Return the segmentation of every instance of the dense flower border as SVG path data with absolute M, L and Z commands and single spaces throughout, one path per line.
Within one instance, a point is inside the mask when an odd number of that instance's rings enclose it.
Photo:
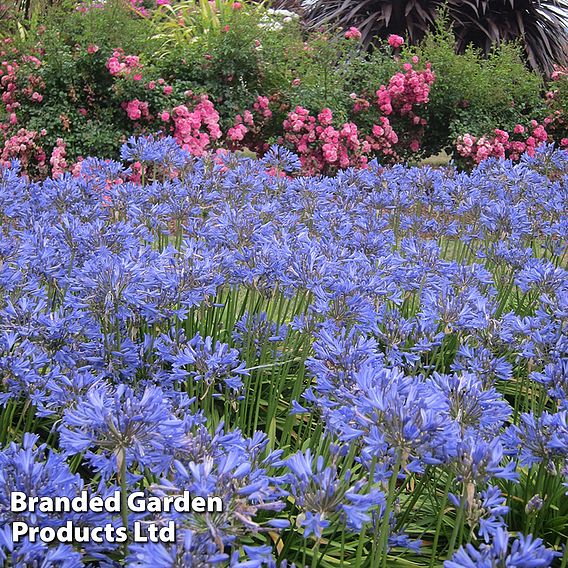
M 89 157 L 77 172 L 34 183 L 18 174 L 18 163 L 0 170 L 1 261 L 0 266 L 0 436 L 0 566 L 50 564 L 76 568 L 93 561 L 141 567 L 191 565 L 248 568 L 305 565 L 306 553 L 359 567 L 367 556 L 378 567 L 401 555 L 424 567 L 446 559 L 445 567 L 506 565 L 545 568 L 565 552 L 555 536 L 559 518 L 568 518 L 568 388 L 566 328 L 568 285 L 566 261 L 568 154 L 544 146 L 521 158 L 521 165 L 492 157 L 469 173 L 368 163 L 368 169 L 340 172 L 334 177 L 291 177 L 301 166 L 298 156 L 274 146 L 258 161 L 224 152 L 195 158 L 174 139 L 137 138 L 122 146 L 123 163 Z M 143 490 L 147 496 L 190 494 L 221 497 L 226 508 L 219 514 L 160 512 L 10 512 L 8 504 L 13 490 L 35 497 L 74 497 L 86 489 L 96 497 Z M 136 522 L 178 525 L 177 542 L 136 544 L 13 542 L 9 524 L 17 519 L 41 527 L 110 525 L 131 530 Z
M 299 154 L 304 174 L 331 173 L 350 167 L 365 167 L 374 157 L 387 164 L 421 157 L 428 125 L 426 117 L 431 90 L 436 81 L 436 69 L 416 56 L 406 62 L 400 60 L 399 53 L 404 44 L 403 37 L 391 35 L 386 43 L 399 68 L 385 84 L 377 85 L 373 92 L 352 92 L 348 119 L 337 120 L 334 108 L 309 109 L 299 105 L 289 109 L 274 95 L 258 94 L 249 108 L 242 108 L 222 129 L 220 114 L 212 97 L 205 93 L 196 94 L 175 81 L 171 84 L 149 72 L 139 56 L 116 48 L 104 61 L 104 72 L 110 85 L 112 112 L 120 108 L 125 138 L 132 134 L 150 134 L 174 137 L 182 147 L 196 156 L 222 148 L 251 151 L 262 156 L 274 141 Z M 66 113 L 60 114 L 56 137 L 44 128 L 30 128 L 26 117 L 40 113 L 50 100 L 42 74 L 43 63 L 41 46 L 29 53 L 20 53 L 8 37 L 0 50 L 0 163 L 5 164 L 16 158 L 20 161 L 22 169 L 34 177 L 58 174 L 72 167 L 79 155 L 70 160 L 67 135 L 74 119 Z M 553 89 L 546 94 L 551 114 L 540 123 L 535 120 L 516 125 L 511 133 L 499 127 L 481 137 L 465 132 L 447 143 L 453 145 L 454 155 L 462 164 L 470 167 L 490 157 L 506 157 L 517 161 L 523 152 L 532 154 L 536 148 L 547 142 L 555 141 L 562 147 L 568 147 L 563 111 L 555 107 L 556 93 Z M 77 119 L 88 121 L 99 113 L 97 98 L 86 86 L 86 94 L 77 95 Z M 86 65 L 100 65 L 101 46 L 91 44 L 77 47 L 77 55 L 85 58 Z M 345 32 L 345 40 L 355 46 L 360 37 L 359 29 L 351 28 Z M 567 73 L 559 68 L 553 76 L 552 80 L 563 80 Z M 240 3 L 232 3 L 232 10 L 240 10 Z

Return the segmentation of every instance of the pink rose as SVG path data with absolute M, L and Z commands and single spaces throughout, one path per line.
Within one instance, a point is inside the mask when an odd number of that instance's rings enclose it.
M 131 101 L 130 100 L 126 106 L 126 110 L 128 117 L 132 120 L 137 120 L 141 118 L 142 114 L 140 107 L 140 101 L 136 100 Z
M 466 147 L 472 147 L 475 141 L 471 135 L 469 134 L 465 134 L 463 138 L 463 142 Z
M 400 36 L 393 34 L 391 34 L 388 38 L 388 42 L 390 46 L 396 49 L 401 47 L 404 43 L 404 39 Z
M 359 40 L 362 36 L 361 32 L 355 27 L 350 27 L 345 33 L 345 37 L 346 39 L 350 39 Z
M 325 126 L 331 124 L 333 117 L 331 109 L 327 108 L 324 108 L 318 115 L 318 119 L 321 124 Z

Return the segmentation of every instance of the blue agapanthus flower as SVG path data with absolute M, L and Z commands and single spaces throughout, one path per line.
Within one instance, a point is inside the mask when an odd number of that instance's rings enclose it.
M 102 473 L 107 479 L 119 473 L 124 461 L 129 472 L 134 468 L 148 468 L 157 473 L 167 470 L 170 465 L 174 451 L 184 444 L 183 422 L 172 414 L 172 403 L 160 388 L 150 386 L 140 393 L 136 393 L 132 388 L 121 385 L 116 388 L 103 384 L 90 389 L 76 407 L 65 411 L 60 429 L 60 444 L 67 454 L 75 454 L 84 453 L 85 458 L 94 468 Z
M 554 467 L 554 461 L 560 461 L 565 462 L 568 458 L 568 411 L 564 410 L 553 414 L 545 411 L 540 416 L 536 416 L 532 413 L 523 413 L 520 418 L 519 424 L 510 426 L 502 437 L 510 454 L 518 456 L 521 464 L 529 466 L 543 462 L 550 467 Z
M 481 544 L 478 550 L 471 543 L 461 548 L 451 559 L 444 562 L 444 568 L 492 568 L 496 566 L 501 566 L 521 568 L 548 568 L 558 554 L 545 547 L 542 540 L 531 535 L 525 536 L 521 534 L 510 543 L 511 536 L 503 529 L 497 529 L 493 539 L 489 544 Z
M 58 544 L 57 541 L 47 544 L 38 539 L 32 541 L 25 536 L 15 543 L 12 537 L 11 524 L 15 521 L 22 521 L 33 527 L 49 527 L 56 529 L 69 521 L 76 526 L 102 526 L 113 520 L 105 513 L 49 512 L 37 507 L 33 510 L 18 512 L 11 509 L 11 495 L 14 491 L 23 493 L 29 498 L 45 498 L 66 497 L 70 499 L 77 498 L 86 487 L 82 478 L 77 474 L 72 474 L 63 455 L 56 453 L 49 449 L 46 444 L 39 444 L 39 438 L 36 434 L 25 433 L 21 444 L 12 443 L 0 452 L 0 519 L 4 525 L 0 527 L 0 566 L 8 565 L 15 566 L 64 566 L 70 568 L 82 566 L 81 553 L 75 550 L 69 545 Z M 98 546 L 98 553 L 102 556 L 113 547 L 108 544 Z M 94 550 L 91 545 L 87 543 L 87 549 Z
M 137 161 L 146 164 L 150 164 L 154 163 L 158 165 L 179 168 L 191 160 L 191 154 L 185 150 L 181 148 L 175 139 L 169 136 L 158 139 L 151 135 L 148 136 L 130 137 L 126 143 L 121 146 L 121 157 L 124 161 L 135 162 Z
M 273 145 L 260 161 L 266 166 L 272 168 L 276 168 L 284 172 L 290 173 L 301 170 L 301 163 L 298 156 L 281 146 Z
M 305 537 L 312 535 L 317 539 L 321 538 L 324 530 L 329 526 L 332 520 L 342 519 L 350 530 L 361 530 L 364 524 L 371 519 L 371 512 L 385 504 L 384 492 L 376 489 L 367 490 L 365 479 L 351 480 L 351 471 L 340 474 L 335 466 L 326 464 L 323 456 L 314 457 L 308 449 L 305 453 L 299 451 L 284 462 L 291 472 L 285 478 L 290 491 L 300 512 L 297 523 L 304 528 L 303 533 Z

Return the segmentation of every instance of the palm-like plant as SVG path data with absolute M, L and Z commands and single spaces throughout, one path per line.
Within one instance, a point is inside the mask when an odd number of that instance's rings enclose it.
M 433 25 L 438 13 L 445 6 L 456 36 L 456 49 L 462 52 L 470 43 L 487 53 L 495 45 L 503 41 L 520 40 L 525 50 L 529 64 L 534 68 L 549 73 L 555 63 L 562 64 L 566 62 L 566 51 L 568 40 L 568 0 L 445 0 L 356 0 L 314 0 L 306 14 L 311 25 L 336 24 L 344 28 L 355 26 L 362 32 L 364 45 L 369 45 L 374 37 L 384 37 L 390 34 L 405 35 L 410 43 L 418 42 Z

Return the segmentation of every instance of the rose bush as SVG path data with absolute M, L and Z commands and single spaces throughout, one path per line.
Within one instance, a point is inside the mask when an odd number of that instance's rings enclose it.
M 558 69 L 547 92 L 541 78 L 525 69 L 516 50 L 506 46 L 486 60 L 473 52 L 455 56 L 449 34 L 441 29 L 429 35 L 419 48 L 406 48 L 403 37 L 391 35 L 382 47 L 366 54 L 359 51 L 360 30 L 349 28 L 341 38 L 322 30 L 303 35 L 297 18 L 291 12 L 270 10 L 247 3 L 215 1 L 199 12 L 193 2 L 124 5 L 82 4 L 72 12 L 55 10 L 42 26 L 30 29 L 25 39 L 4 38 L 0 51 L 0 158 L 3 163 L 18 158 L 24 171 L 34 178 L 57 172 L 88 155 L 118 156 L 120 144 L 133 134 L 172 135 L 183 148 L 197 155 L 219 148 L 249 151 L 262 156 L 275 141 L 298 153 L 305 173 L 331 173 L 346 167 L 364 167 L 374 156 L 382 162 L 416 161 L 444 150 L 466 168 L 493 155 L 514 159 L 548 141 L 567 146 L 565 72 Z M 121 35 L 110 24 L 111 17 L 124 27 Z

